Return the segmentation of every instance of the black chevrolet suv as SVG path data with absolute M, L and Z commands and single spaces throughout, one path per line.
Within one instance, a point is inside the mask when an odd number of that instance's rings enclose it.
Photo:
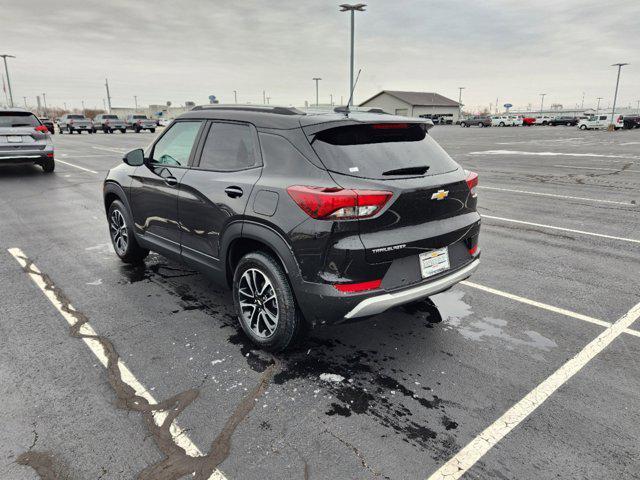
M 285 349 L 304 328 L 373 316 L 393 306 L 417 301 L 445 290 L 471 275 L 479 265 L 478 237 L 481 219 L 476 209 L 477 174 L 462 169 L 428 134 L 432 121 L 366 112 L 305 113 L 291 107 L 199 106 L 177 118 L 147 150 L 134 150 L 125 155 L 124 163 L 110 170 L 104 184 L 104 198 L 111 238 L 117 255 L 127 263 L 141 262 L 151 250 L 205 272 L 221 284 L 231 288 L 240 325 L 253 342 L 263 348 L 275 351 Z

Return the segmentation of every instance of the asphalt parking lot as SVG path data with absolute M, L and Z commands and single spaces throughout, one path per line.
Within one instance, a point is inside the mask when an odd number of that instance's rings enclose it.
M 4 401 L 0 479 L 122 479 L 135 478 L 207 478 L 230 479 L 393 479 L 466 478 L 472 479 L 639 478 L 640 363 L 640 131 L 601 132 L 559 127 L 465 129 L 436 126 L 430 133 L 463 167 L 479 172 L 482 266 L 470 280 L 416 308 L 391 310 L 368 321 L 316 331 L 293 352 L 273 356 L 252 349 L 236 325 L 231 298 L 201 275 L 152 254 L 144 267 L 125 267 L 111 250 L 101 193 L 102 178 L 127 150 L 149 144 L 155 134 L 55 135 L 57 172 L 46 176 L 39 167 L 8 167 L 0 169 L 0 239 L 1 305 L 0 394 Z M 161 413 L 149 406 L 163 401 Z M 68 325 L 80 321 L 84 325 L 74 330 Z

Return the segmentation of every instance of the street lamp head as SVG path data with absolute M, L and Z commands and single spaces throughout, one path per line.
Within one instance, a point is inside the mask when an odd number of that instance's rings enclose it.
M 16 58 L 15 56 L 7 54 L 0 54 L 0 58 L 1 57 L 6 59 L 7 58 Z
M 612 66 L 616 66 L 620 67 L 625 66 L 630 64 L 628 63 L 618 63 L 610 65 Z
M 365 11 L 364 7 L 366 7 L 366 4 L 359 3 L 359 4 L 352 5 L 346 4 L 341 4 L 340 6 L 340 10 L 341 12 L 350 11 Z

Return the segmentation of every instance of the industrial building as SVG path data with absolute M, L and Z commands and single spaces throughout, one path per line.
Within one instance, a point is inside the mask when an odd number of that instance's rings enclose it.
M 455 101 L 436 93 L 430 92 L 416 92 L 383 90 L 360 104 L 361 107 L 374 108 L 378 108 L 388 113 L 412 117 L 417 117 L 430 118 L 437 122 L 455 123 L 459 120 L 460 114 L 460 104 Z

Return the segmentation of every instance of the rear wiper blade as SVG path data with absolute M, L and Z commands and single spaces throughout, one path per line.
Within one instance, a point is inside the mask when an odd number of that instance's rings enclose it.
M 425 165 L 425 166 L 408 167 L 395 169 L 386 171 L 381 174 L 383 175 L 421 175 L 427 172 L 430 167 Z

